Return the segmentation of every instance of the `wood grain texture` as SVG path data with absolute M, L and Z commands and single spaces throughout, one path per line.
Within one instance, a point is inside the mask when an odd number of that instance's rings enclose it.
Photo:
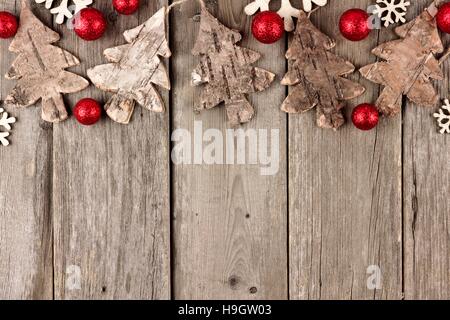
M 449 177 L 450 159 L 450 135 L 439 135 L 436 121 L 431 115 L 438 108 L 426 108 L 408 102 L 404 111 L 403 142 L 403 187 L 405 266 L 405 299 L 450 299 L 450 181 Z M 449 97 L 449 82 L 450 72 L 448 60 L 442 64 L 446 81 L 434 82 L 441 98 Z M 409 14 L 416 15 L 423 11 L 429 3 L 425 1 L 414 1 Z M 449 36 L 443 36 L 446 48 L 450 45 Z
M 316 128 L 315 113 L 288 116 L 279 110 L 287 92 L 280 82 L 287 69 L 285 57 L 288 39 L 273 45 L 261 45 L 251 37 L 250 18 L 243 15 L 243 8 L 250 1 L 228 0 L 208 0 L 209 7 L 222 23 L 240 30 L 245 39 L 238 45 L 260 52 L 263 56 L 254 65 L 275 73 L 278 77 L 266 91 L 249 95 L 249 100 L 256 110 L 256 117 L 241 129 L 279 129 L 280 170 L 273 176 L 260 176 L 260 165 L 175 165 L 170 160 L 170 118 L 174 129 L 186 129 L 194 136 L 194 121 L 202 121 L 203 130 L 216 127 L 224 134 L 228 127 L 226 111 L 223 106 L 197 114 L 192 111 L 201 90 L 190 86 L 191 74 L 200 60 L 191 55 L 199 25 L 200 6 L 194 0 L 174 8 L 171 15 L 172 91 L 159 90 L 170 112 L 162 115 L 137 108 L 128 126 L 117 124 L 106 118 L 93 127 L 82 127 L 72 117 L 60 124 L 46 124 L 41 120 L 40 105 L 22 110 L 6 107 L 7 111 L 18 119 L 10 137 L 11 145 L 0 149 L 0 299 L 194 299 L 416 299 L 450 299 L 450 227 L 449 136 L 439 134 L 432 110 L 415 105 L 403 98 L 403 112 L 393 119 L 382 118 L 379 126 L 371 132 L 360 132 L 349 122 L 337 132 Z M 94 42 L 83 42 L 66 25 L 56 26 L 63 39 L 57 45 L 80 57 L 81 65 L 67 71 L 83 76 L 89 68 L 107 62 L 101 53 L 104 49 L 126 44 L 121 33 L 144 22 L 168 1 L 143 1 L 141 9 L 133 16 L 117 16 L 109 1 L 96 1 L 95 6 L 106 13 L 110 27 L 104 38 Z M 378 61 L 369 51 L 379 44 L 397 38 L 390 29 L 374 32 L 367 40 L 355 43 L 344 40 L 336 28 L 340 14 L 351 7 L 366 8 L 372 0 L 334 0 L 312 15 L 312 20 L 323 32 L 336 40 L 338 46 L 331 51 L 360 67 Z M 0 45 L 0 98 L 4 100 L 16 83 L 3 78 L 16 56 L 7 51 L 11 40 L 1 40 Z M 382 89 L 354 72 L 350 79 L 363 84 L 367 90 L 363 97 L 350 101 L 344 112 L 348 122 L 353 105 L 376 101 Z M 93 97 L 105 103 L 110 96 L 91 86 L 86 91 L 66 96 L 68 110 L 82 97 Z M 381 290 L 367 289 L 367 268 L 372 265 L 381 267 Z M 449 96 L 450 60 L 442 64 L 446 80 L 435 84 L 441 98 Z M 48 10 L 30 0 L 33 12 L 49 27 L 54 27 Z M 430 0 L 412 1 L 407 18 L 412 19 L 430 4 Z M 0 9 L 20 13 L 20 0 L 0 1 Z M 170 189 L 172 193 L 172 229 L 170 225 Z M 446 48 L 450 45 L 450 37 L 443 35 Z M 281 1 L 275 0 L 272 8 L 277 9 Z
M 289 223 L 290 299 L 400 299 L 402 294 L 401 169 L 401 118 L 383 122 L 372 132 L 359 132 L 350 121 L 337 132 L 318 129 L 315 125 L 314 114 L 289 115 Z M 312 21 L 326 34 L 337 40 L 338 45 L 334 51 L 359 67 L 375 61 L 375 57 L 366 53 L 376 46 L 379 35 L 375 32 L 365 41 L 355 43 L 344 40 L 336 27 L 341 13 L 350 8 L 366 9 L 371 1 L 344 0 L 336 1 L 312 14 Z M 350 78 L 363 84 L 367 89 L 364 95 L 348 103 L 345 113 L 348 121 L 353 107 L 359 103 L 375 101 L 379 91 L 377 87 L 364 80 L 356 72 Z M 382 280 L 380 290 L 369 290 L 367 286 L 367 268 L 372 265 L 378 266 L 381 270 Z
M 0 147 L 0 299 L 51 299 L 53 282 L 52 275 L 52 225 L 50 208 L 51 203 L 52 137 L 52 127 L 41 120 L 39 108 L 19 109 L 5 107 L 11 115 L 17 117 L 10 139 L 11 143 L 9 147 Z M 14 81 L 6 80 L 4 77 L 15 57 L 8 52 L 9 40 L 1 40 L 0 45 L 0 88 L 1 100 L 5 99 L 6 95 L 15 85 Z M 18 14 L 20 10 L 20 1 L 9 0 L 0 2 L 0 10 L 6 10 Z M 44 11 L 33 8 L 45 23 L 49 24 L 50 18 Z
M 285 135 L 286 116 L 277 111 L 285 96 L 285 89 L 275 84 L 265 91 L 250 95 L 251 104 L 256 107 L 256 117 L 249 123 L 241 127 L 245 129 L 280 129 L 280 165 L 278 173 L 273 176 L 261 176 L 259 165 L 173 165 L 173 234 L 174 262 L 173 275 L 174 299 L 287 299 L 287 227 Z M 173 129 L 184 128 L 194 135 L 194 121 L 201 121 L 204 129 L 217 128 L 225 135 L 227 119 L 224 107 L 220 107 L 195 115 L 193 109 L 199 89 L 189 87 L 190 75 L 200 60 L 190 54 L 199 26 L 198 19 L 194 21 L 193 17 L 200 13 L 200 6 L 194 2 L 189 2 L 174 10 L 172 22 L 173 56 L 173 73 L 176 77 L 172 99 L 173 117 Z M 273 59 L 284 55 L 284 42 L 269 46 L 259 44 L 250 37 L 250 20 L 242 11 L 248 1 L 233 0 L 208 1 L 208 6 L 221 22 L 244 33 L 244 40 L 239 45 L 262 53 L 262 58 L 255 65 L 277 74 L 278 78 L 285 73 L 285 59 Z
M 53 217 L 55 240 L 54 244 L 55 260 L 55 299 L 166 299 L 170 297 L 170 220 L 169 187 L 169 114 L 156 114 L 138 108 L 127 127 L 105 119 L 93 127 L 83 127 L 73 119 L 55 127 L 54 132 Z M 109 28 L 102 41 L 86 42 L 78 39 L 72 31 L 63 26 L 57 28 L 63 35 L 62 45 L 79 56 L 83 63 L 82 68 L 74 69 L 77 73 L 86 74 L 86 69 L 106 62 L 101 53 L 105 49 L 125 43 L 122 32 L 143 23 L 163 5 L 165 1 L 146 1 L 134 16 L 118 16 L 109 1 L 97 1 L 95 7 L 103 11 L 108 19 Z M 69 101 L 72 106 L 82 97 L 93 97 L 105 102 L 108 98 L 92 86 L 87 91 L 71 96 Z M 75 279 L 80 274 L 81 286 L 77 288 Z M 167 104 L 167 93 L 162 92 Z

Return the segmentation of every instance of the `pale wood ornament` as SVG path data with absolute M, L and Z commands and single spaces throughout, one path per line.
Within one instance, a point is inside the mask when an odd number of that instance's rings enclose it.
M 364 93 L 365 88 L 359 84 L 342 77 L 355 71 L 354 65 L 329 51 L 336 46 L 334 41 L 323 33 L 312 24 L 305 12 L 302 11 L 299 16 L 296 30 L 286 55 L 289 62 L 288 72 L 282 80 L 281 84 L 292 86 L 292 90 L 283 103 L 281 109 L 289 113 L 304 113 L 315 107 L 317 115 L 317 123 L 319 127 L 337 129 L 345 123 L 344 117 L 341 111 L 344 105 L 341 101 L 352 99 Z
M 90 84 L 87 80 L 75 74 L 63 70 L 80 64 L 79 60 L 68 52 L 51 44 L 57 42 L 60 38 L 59 34 L 45 26 L 30 10 L 27 0 L 22 0 L 22 9 L 20 17 L 20 26 L 18 32 L 9 48 L 10 51 L 19 54 L 6 75 L 6 79 L 17 79 L 18 83 L 6 99 L 4 103 L 18 107 L 27 107 L 33 105 L 42 97 L 42 119 L 48 122 L 56 123 L 68 119 L 68 114 L 61 93 L 74 93 L 84 89 Z
M 434 113 L 433 115 L 436 119 L 440 128 L 440 133 L 442 134 L 446 133 L 450 133 L 450 103 L 449 99 L 445 99 L 444 104 L 438 111 L 438 112 Z
M 0 130 L 1 128 L 0 132 L 0 145 L 4 146 L 8 146 L 9 144 L 8 138 L 11 132 L 7 132 L 12 130 L 11 124 L 13 124 L 17 121 L 15 117 L 10 117 L 8 113 L 2 108 L 0 106 Z M 8 131 L 3 131 L 6 130 Z
M 128 124 L 134 111 L 136 102 L 143 107 L 148 110 L 160 113 L 165 111 L 164 102 L 152 84 L 158 85 L 170 91 L 170 79 L 167 71 L 159 56 L 169 58 L 171 54 L 166 35 L 166 7 L 163 7 L 145 23 L 124 33 L 127 44 L 105 50 L 104 54 L 107 60 L 112 63 L 97 66 L 88 70 L 87 74 L 96 87 L 102 90 L 115 93 L 105 105 L 105 110 L 111 119 L 119 123 Z
M 433 54 L 442 53 L 444 50 L 434 17 L 437 12 L 434 4 L 415 19 L 404 25 L 396 28 L 395 32 L 401 39 L 388 42 L 381 45 L 371 51 L 375 55 L 386 60 L 368 65 L 360 69 L 360 73 L 366 78 L 385 87 L 376 102 L 376 106 L 383 115 L 394 116 L 401 112 L 403 94 L 407 96 L 412 102 L 425 107 L 434 107 L 440 99 L 430 79 L 443 80 L 444 76 L 439 62 Z
M 200 29 L 192 54 L 200 57 L 200 63 L 192 74 L 192 84 L 196 86 L 203 85 L 199 100 L 195 108 L 198 111 L 214 108 L 224 101 L 228 118 L 231 126 L 236 126 L 250 121 L 253 117 L 255 112 L 253 107 L 246 98 L 247 93 L 262 91 L 269 87 L 275 77 L 274 73 L 252 66 L 260 57 L 259 53 L 246 48 L 242 48 L 236 45 L 241 39 L 240 33 L 223 26 L 202 4 Z
M 402 23 L 406 22 L 405 17 L 407 13 L 407 8 L 411 3 L 405 0 L 376 0 L 375 10 L 371 14 L 377 15 L 379 19 L 383 22 L 384 26 L 387 27 L 392 24 L 402 22 Z

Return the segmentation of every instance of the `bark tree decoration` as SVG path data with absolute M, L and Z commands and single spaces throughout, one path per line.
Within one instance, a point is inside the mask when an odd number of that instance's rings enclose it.
M 394 116 L 401 112 L 403 94 L 416 104 L 428 107 L 433 107 L 438 103 L 439 97 L 429 79 L 443 80 L 443 75 L 439 63 L 434 54 L 443 52 L 444 48 L 439 35 L 434 17 L 437 11 L 434 4 L 414 20 L 395 29 L 396 34 L 403 38 L 385 43 L 373 49 L 372 53 L 377 56 L 387 61 L 379 62 L 361 68 L 360 73 L 366 78 L 374 82 L 385 86 L 376 103 L 377 107 L 381 113 L 387 116 Z
M 132 116 L 136 102 L 146 109 L 160 113 L 165 111 L 164 102 L 151 83 L 154 83 L 170 91 L 170 80 L 166 69 L 159 56 L 169 58 L 171 54 L 166 36 L 166 7 L 163 7 L 143 24 L 124 33 L 127 44 L 105 50 L 104 54 L 109 64 L 100 65 L 88 70 L 88 76 L 95 85 L 102 90 L 115 93 L 105 105 L 105 109 L 109 117 L 118 123 L 127 124 Z
M 250 121 L 254 115 L 254 109 L 247 99 L 245 94 L 265 90 L 273 82 L 275 75 L 263 69 L 250 65 L 260 59 L 260 53 L 236 45 L 241 39 L 240 33 L 227 28 L 208 12 L 204 4 L 202 2 L 200 30 L 192 54 L 200 57 L 200 63 L 192 74 L 192 84 L 196 86 L 204 84 L 198 103 L 195 108 L 198 112 L 204 109 L 211 109 L 224 101 L 228 118 L 232 127 Z
M 17 79 L 18 83 L 6 99 L 4 103 L 18 107 L 27 107 L 33 105 L 42 97 L 42 119 L 48 122 L 56 123 L 68 119 L 68 114 L 61 94 L 78 92 L 86 88 L 90 84 L 87 80 L 77 75 L 63 70 L 80 64 L 79 60 L 68 52 L 51 44 L 57 42 L 60 38 L 59 34 L 45 26 L 30 10 L 27 0 L 22 0 L 22 9 L 20 17 L 20 27 L 17 34 L 10 46 L 9 50 L 19 54 L 6 75 L 6 79 Z
M 351 63 L 328 51 L 335 47 L 335 42 L 315 27 L 311 22 L 305 12 L 301 11 L 298 20 L 296 30 L 285 57 L 289 60 L 289 69 L 281 84 L 293 86 L 290 93 L 283 103 L 281 109 L 289 113 L 304 113 L 316 107 L 318 127 L 337 129 L 345 123 L 344 117 L 341 111 L 344 105 L 340 101 L 352 99 L 364 93 L 365 88 L 354 82 L 342 77 L 353 72 L 355 68 Z

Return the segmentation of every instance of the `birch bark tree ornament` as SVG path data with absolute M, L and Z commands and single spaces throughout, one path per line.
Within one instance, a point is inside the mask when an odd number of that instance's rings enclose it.
M 352 99 L 364 93 L 365 88 L 359 84 L 342 77 L 353 72 L 355 68 L 351 63 L 329 51 L 336 46 L 334 41 L 315 27 L 309 19 L 305 12 L 301 11 L 297 23 L 297 27 L 285 57 L 289 60 L 288 72 L 281 83 L 292 87 L 291 91 L 283 103 L 281 109 L 288 113 L 304 113 L 315 107 L 317 116 L 317 125 L 322 128 L 337 129 L 345 123 L 344 117 L 341 111 L 343 105 L 342 101 Z
M 444 49 L 439 35 L 434 17 L 437 12 L 436 6 L 433 4 L 415 19 L 406 24 L 395 29 L 396 34 L 403 38 L 385 43 L 373 49 L 372 53 L 387 61 L 379 62 L 361 68 L 360 73 L 366 78 L 374 82 L 385 86 L 376 103 L 377 108 L 383 115 L 394 116 L 401 112 L 402 98 L 404 94 L 414 103 L 427 107 L 434 107 L 440 99 L 429 79 L 443 80 L 443 75 L 439 62 L 433 54 L 442 53 Z
M 254 115 L 254 109 L 247 99 L 246 94 L 265 90 L 273 82 L 275 75 L 265 70 L 252 66 L 260 57 L 259 53 L 236 45 L 241 39 L 240 33 L 226 27 L 208 12 L 202 1 L 200 31 L 191 54 L 200 57 L 200 63 L 192 73 L 192 85 L 196 86 L 203 85 L 199 100 L 195 108 L 196 111 L 213 108 L 224 102 L 228 118 L 231 126 L 236 126 L 250 121 Z
M 6 79 L 17 79 L 18 83 L 6 99 L 4 103 L 18 107 L 27 107 L 33 105 L 42 97 L 42 119 L 48 122 L 56 123 L 68 119 L 68 114 L 61 93 L 74 93 L 84 89 L 90 84 L 87 80 L 75 74 L 63 70 L 80 64 L 79 60 L 68 52 L 51 44 L 57 42 L 60 38 L 59 34 L 48 28 L 31 12 L 27 0 L 22 0 L 22 7 L 19 30 L 8 50 L 19 54 L 6 75 Z
M 128 124 L 134 111 L 136 102 L 144 108 L 156 112 L 161 113 L 165 111 L 164 103 L 159 94 L 155 89 L 152 83 L 170 90 L 170 80 L 166 69 L 159 56 L 167 58 L 171 56 L 166 34 L 166 7 L 163 7 L 143 24 L 124 33 L 127 44 L 105 50 L 104 54 L 109 64 L 100 65 L 88 70 L 87 74 L 96 87 L 102 90 L 115 93 L 105 105 L 106 112 L 111 119 L 119 123 Z

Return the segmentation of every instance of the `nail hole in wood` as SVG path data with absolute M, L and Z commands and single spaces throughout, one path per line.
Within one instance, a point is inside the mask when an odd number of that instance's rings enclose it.
M 113 23 L 117 21 L 118 19 L 118 14 L 116 12 L 112 12 L 107 15 L 107 20 L 111 23 Z
M 239 278 L 236 276 L 231 276 L 228 280 L 229 286 L 233 289 L 235 289 L 239 282 Z

